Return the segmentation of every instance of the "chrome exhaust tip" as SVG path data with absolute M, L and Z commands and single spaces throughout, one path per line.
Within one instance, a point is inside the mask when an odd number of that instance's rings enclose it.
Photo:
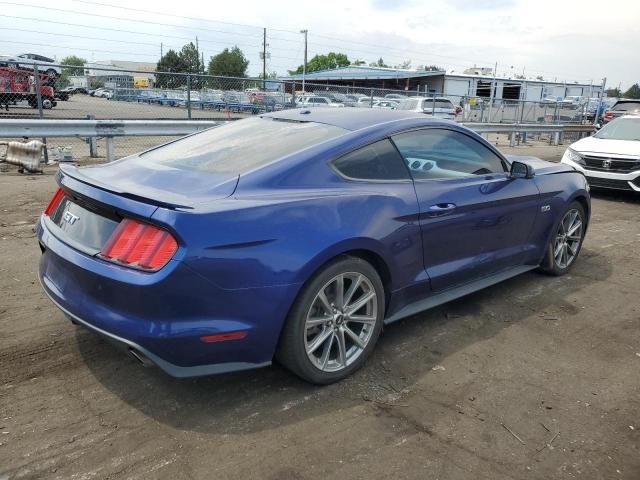
M 154 363 L 147 357 L 141 352 L 133 348 L 129 348 L 129 354 L 140 363 L 145 367 L 150 367 L 154 366 Z

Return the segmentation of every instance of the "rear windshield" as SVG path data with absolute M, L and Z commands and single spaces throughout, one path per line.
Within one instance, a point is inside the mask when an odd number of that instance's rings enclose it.
M 185 138 L 142 154 L 141 158 L 149 162 L 175 168 L 221 173 L 240 174 L 258 167 L 298 151 L 339 136 L 348 131 L 335 126 L 311 122 L 297 122 L 276 120 L 269 117 L 234 121 Z
M 612 109 L 618 111 L 636 111 L 640 110 L 640 102 L 619 102 L 614 105 Z
M 434 103 L 433 100 L 425 100 L 423 104 L 423 108 L 427 109 L 432 108 L 453 109 L 453 105 L 451 101 L 447 100 L 436 100 L 435 103 L 435 107 L 433 107 Z
M 419 104 L 419 100 L 413 99 L 408 99 L 410 100 L 405 100 L 401 102 L 398 108 L 401 110 L 414 110 Z
M 605 126 L 594 135 L 596 138 L 618 140 L 633 140 L 640 141 L 640 117 L 638 118 L 620 118 L 612 121 Z

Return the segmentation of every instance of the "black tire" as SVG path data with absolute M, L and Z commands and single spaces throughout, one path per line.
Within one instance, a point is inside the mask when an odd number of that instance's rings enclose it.
M 293 305 L 284 326 L 276 353 L 276 359 L 289 370 L 306 381 L 320 385 L 330 384 L 346 378 L 362 366 L 375 346 L 382 329 L 385 309 L 385 294 L 383 284 L 376 270 L 367 262 L 361 258 L 343 255 L 329 263 L 313 275 L 304 286 Z M 359 352 L 349 365 L 346 354 L 344 357 L 346 366 L 336 371 L 324 371 L 314 364 L 307 353 L 306 346 L 308 340 L 306 322 L 321 290 L 326 294 L 330 281 L 343 274 L 347 276 L 362 275 L 366 280 L 367 294 L 374 290 L 377 306 L 375 315 L 371 313 L 371 319 L 375 318 L 375 323 L 368 327 L 362 326 L 359 335 L 369 335 L 364 348 L 359 348 L 353 343 L 345 351 Z M 351 327 L 350 320 L 335 319 L 331 321 L 332 326 L 322 325 L 315 328 L 337 331 L 338 325 L 356 330 L 357 326 Z M 338 333 L 329 339 L 328 356 L 339 348 Z M 365 293 L 364 288 L 357 298 L 354 303 L 360 298 L 364 298 Z M 342 333 L 347 342 L 352 342 L 350 336 Z M 345 278 L 349 284 L 358 283 Z
M 560 218 L 560 222 L 556 227 L 548 243 L 544 259 L 540 266 L 540 270 L 550 275 L 559 276 L 566 274 L 574 264 L 580 252 L 585 236 L 587 226 L 585 210 L 581 203 L 574 201 L 567 207 Z M 576 244 L 573 256 L 567 264 L 558 261 L 555 254 L 555 250 L 560 237 L 563 233 L 563 222 L 568 213 L 573 211 L 577 212 L 582 226 L 580 230 L 579 239 Z
M 57 78 L 58 74 L 56 70 L 54 69 L 50 69 L 46 70 L 47 75 L 54 79 Z

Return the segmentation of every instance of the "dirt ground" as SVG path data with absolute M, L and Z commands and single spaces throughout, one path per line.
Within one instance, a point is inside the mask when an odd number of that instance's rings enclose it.
M 44 295 L 35 276 L 40 253 L 32 228 L 55 188 L 53 166 L 40 176 L 20 176 L 13 168 L 0 177 L 0 479 L 320 479 L 327 478 L 378 479 L 640 479 L 640 308 L 638 292 L 640 271 L 640 197 L 620 194 L 594 194 L 592 222 L 580 257 L 570 275 L 558 279 L 532 272 L 387 327 L 372 357 L 361 371 L 339 384 L 321 388 L 305 384 L 278 366 L 225 376 L 178 380 L 142 367 L 93 334 L 71 325 Z M 558 160 L 563 148 L 538 146 L 516 148 L 515 152 Z

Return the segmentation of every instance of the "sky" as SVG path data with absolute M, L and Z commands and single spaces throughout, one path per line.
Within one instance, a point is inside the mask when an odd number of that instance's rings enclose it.
M 262 49 L 263 27 L 267 29 L 268 71 L 283 75 L 303 62 L 304 38 L 301 29 L 308 29 L 308 57 L 332 51 L 346 53 L 351 60 L 361 59 L 369 63 L 382 57 L 387 64 L 398 65 L 410 59 L 411 66 L 434 65 L 458 72 L 472 66 L 497 68 L 498 76 L 523 75 L 530 77 L 542 76 L 547 80 L 601 84 L 607 77 L 607 87 L 620 87 L 624 90 L 640 80 L 640 64 L 638 60 L 640 1 L 610 0 L 606 2 L 587 0 L 366 0 L 302 2 L 298 0 L 245 0 L 241 1 L 157 0 L 150 2 L 135 2 L 120 0 L 19 0 L 8 2 L 0 1 L 0 55 L 35 53 L 60 60 L 71 53 L 91 61 L 118 60 L 157 62 L 161 51 L 179 48 L 196 37 L 206 60 L 226 47 L 239 46 L 250 61 L 249 74 L 256 75 L 263 70 L 259 54 Z

